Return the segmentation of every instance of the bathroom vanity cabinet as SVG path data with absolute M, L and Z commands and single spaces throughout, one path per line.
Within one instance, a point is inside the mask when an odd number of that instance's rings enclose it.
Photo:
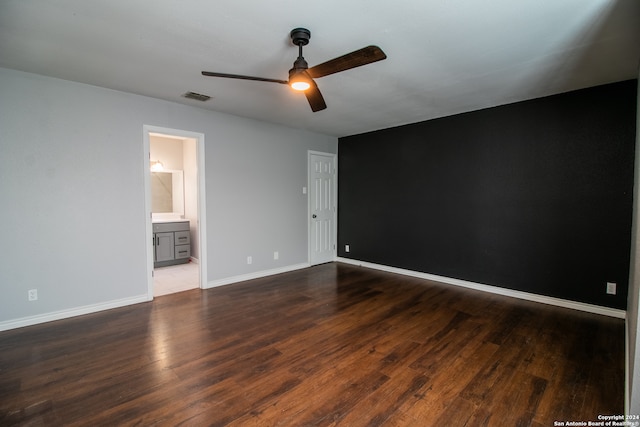
M 153 222 L 153 229 L 154 261 L 154 267 L 158 267 L 184 263 L 188 262 L 190 258 L 190 229 L 188 220 L 182 221 L 173 221 Z

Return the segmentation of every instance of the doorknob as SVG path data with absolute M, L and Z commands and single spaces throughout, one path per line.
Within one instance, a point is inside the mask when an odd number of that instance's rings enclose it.
M 312 216 L 313 219 L 317 218 L 317 216 L 318 215 L 314 214 Z

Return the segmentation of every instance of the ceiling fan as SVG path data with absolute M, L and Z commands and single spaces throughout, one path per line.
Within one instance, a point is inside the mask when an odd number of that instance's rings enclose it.
M 289 72 L 289 80 L 283 80 L 241 75 L 204 71 L 201 75 L 208 76 L 259 81 L 278 83 L 288 85 L 299 91 L 303 91 L 313 112 L 317 112 L 326 108 L 326 103 L 317 85 L 313 79 L 322 77 L 386 59 L 386 55 L 378 46 L 368 46 L 309 68 L 307 63 L 302 54 L 302 48 L 309 43 L 311 32 L 306 28 L 295 28 L 290 33 L 293 44 L 298 46 L 299 50 L 298 56 Z

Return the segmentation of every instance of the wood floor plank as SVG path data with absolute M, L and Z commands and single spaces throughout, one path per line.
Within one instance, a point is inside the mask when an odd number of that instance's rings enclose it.
M 495 408 L 492 412 L 492 422 L 497 425 L 529 426 L 530 425 L 536 413 L 542 397 L 546 389 L 547 381 L 543 379 L 517 370 L 506 385 L 496 385 L 495 402 Z
M 429 381 L 429 378 L 421 374 L 406 369 L 399 372 L 376 390 L 368 395 L 366 399 L 362 399 L 355 404 L 338 425 L 350 426 L 353 425 L 386 426 L 389 418 L 393 417 L 400 409 L 404 405 L 410 405 L 410 402 L 421 398 L 425 388 Z
M 438 370 L 430 380 L 428 384 L 428 388 L 421 398 L 421 402 L 416 402 L 416 406 L 409 409 L 405 406 L 400 409 L 411 413 L 417 418 L 422 419 L 429 417 L 428 419 L 442 418 L 442 414 L 449 411 L 449 407 L 458 399 L 463 398 L 466 389 L 476 377 L 479 369 L 491 361 L 496 353 L 496 344 L 479 339 L 464 348 L 469 351 L 460 352 L 450 363 L 447 368 Z M 472 407 L 477 408 L 478 404 L 467 400 Z
M 446 406 L 445 410 L 436 417 L 433 421 L 433 425 L 440 425 L 463 426 L 468 425 L 469 421 L 476 411 L 477 407 L 467 400 L 460 398 L 456 398 Z M 473 426 L 477 424 L 469 424 Z
M 547 426 L 558 420 L 589 420 L 600 414 L 623 414 L 624 385 L 624 321 L 510 298 L 339 263 L 330 263 L 288 273 L 206 290 L 193 290 L 165 296 L 146 303 L 0 333 L 0 425 L 106 425 L 329 426 Z

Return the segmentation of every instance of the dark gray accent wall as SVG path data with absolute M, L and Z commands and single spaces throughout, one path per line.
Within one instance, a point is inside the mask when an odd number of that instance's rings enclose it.
M 631 80 L 339 139 L 338 230 L 338 256 L 479 283 L 625 310 L 627 296 L 632 212 L 637 80 Z M 617 282 L 617 295 L 606 294 L 606 282 Z

